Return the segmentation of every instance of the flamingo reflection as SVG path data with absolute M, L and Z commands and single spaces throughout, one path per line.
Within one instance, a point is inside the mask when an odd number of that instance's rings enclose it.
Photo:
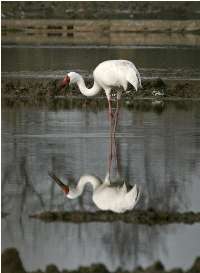
M 118 213 L 122 213 L 128 210 L 132 210 L 138 202 L 140 194 L 138 187 L 135 184 L 129 192 L 125 183 L 125 181 L 122 186 L 112 185 L 109 178 L 109 174 L 108 173 L 103 181 L 95 176 L 91 175 L 83 175 L 79 180 L 76 187 L 72 187 L 63 183 L 53 172 L 49 172 L 50 177 L 55 181 L 62 190 L 66 196 L 66 197 L 70 199 L 74 199 L 78 197 L 83 193 L 85 185 L 89 183 L 92 185 L 93 191 L 92 195 L 92 199 L 96 206 L 101 210 L 109 210 Z
M 65 194 L 67 198 L 72 199 L 78 198 L 83 192 L 86 184 L 91 184 L 93 191 L 92 195 L 92 199 L 94 203 L 99 209 L 104 211 L 109 210 L 118 213 L 122 213 L 128 210 L 132 210 L 138 202 L 140 195 L 140 191 L 136 183 L 129 191 L 125 182 L 125 181 L 120 185 L 115 183 L 111 183 L 111 170 L 113 161 L 116 161 L 117 175 L 118 179 L 120 177 L 119 162 L 115 137 L 111 131 L 110 138 L 110 147 L 108 161 L 108 171 L 106 175 L 104 181 L 94 175 L 90 175 L 86 174 L 81 177 L 78 182 L 76 187 L 69 186 L 68 184 L 64 184 L 53 172 L 49 172 L 49 176 L 54 180 Z

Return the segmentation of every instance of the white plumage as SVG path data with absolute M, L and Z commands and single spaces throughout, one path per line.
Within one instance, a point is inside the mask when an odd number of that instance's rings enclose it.
M 75 188 L 64 184 L 61 180 L 56 177 L 55 174 L 50 173 L 50 175 L 54 180 L 62 189 L 68 198 L 73 199 L 79 197 L 83 192 L 84 188 L 87 183 L 91 184 L 93 188 L 93 192 L 92 199 L 96 206 L 101 210 L 109 210 L 118 213 L 122 213 L 128 210 L 132 210 L 135 206 L 139 200 L 140 192 L 136 185 L 128 192 L 125 182 L 122 187 L 111 185 L 108 174 L 103 182 L 98 178 L 94 176 L 90 175 L 85 175 L 80 178 Z
M 138 87 L 141 86 L 141 80 L 140 75 L 134 64 L 129 61 L 125 60 L 108 60 L 110 61 L 105 61 L 99 64 L 93 72 L 94 80 L 99 86 L 105 90 L 108 99 L 110 98 L 110 94 L 111 88 L 116 87 L 122 87 L 126 92 L 128 84 L 128 83 L 132 84 L 137 92 Z
M 93 96 L 97 94 L 103 88 L 109 101 L 111 97 L 111 89 L 115 87 L 122 87 L 126 92 L 128 84 L 129 83 L 135 88 L 136 92 L 141 85 L 141 78 L 139 73 L 135 66 L 132 62 L 125 60 L 108 60 L 101 63 L 97 66 L 93 72 L 94 82 L 93 87 L 89 89 L 87 88 L 83 79 L 81 75 L 75 72 L 71 72 L 63 79 L 62 86 L 72 83 L 77 83 L 78 86 L 82 94 L 88 96 Z M 117 99 L 120 99 L 121 93 L 118 89 L 117 94 Z

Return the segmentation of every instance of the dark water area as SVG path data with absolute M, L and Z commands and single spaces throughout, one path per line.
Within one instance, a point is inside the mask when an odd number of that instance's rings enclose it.
M 200 47 L 158 46 L 147 47 L 137 46 L 115 46 L 107 47 L 87 46 L 83 47 L 79 46 L 72 47 L 68 46 L 18 46 L 6 45 L 2 47 L 2 77 L 23 78 L 50 78 L 48 79 L 62 78 L 67 72 L 72 71 L 80 72 L 85 76 L 92 76 L 92 72 L 97 65 L 104 60 L 113 59 L 127 59 L 135 63 L 141 74 L 142 78 L 156 78 L 181 80 L 183 79 L 196 80 L 200 79 Z
M 53 170 L 65 181 L 75 185 L 80 177 L 85 174 L 93 174 L 103 179 L 108 169 L 109 125 L 107 118 L 107 111 L 92 112 L 89 108 L 84 111 L 74 110 L 51 110 L 46 107 L 40 108 L 13 108 L 3 107 L 2 112 L 2 211 L 9 214 L 2 221 L 2 250 L 8 247 L 16 247 L 19 251 L 26 269 L 31 270 L 39 268 L 44 269 L 47 264 L 54 263 L 60 268 L 76 268 L 80 265 L 88 265 L 99 262 L 104 263 L 110 270 L 114 270 L 119 266 L 130 269 L 138 265 L 146 266 L 159 259 L 169 268 L 180 266 L 187 268 L 192 264 L 194 259 L 200 252 L 199 242 L 200 232 L 199 223 L 191 226 L 185 225 L 150 226 L 119 223 L 85 223 L 79 225 L 70 223 L 43 223 L 33 219 L 29 219 L 28 215 L 37 211 L 58 209 L 95 211 L 96 209 L 92 201 L 92 190 L 90 186 L 86 186 L 86 190 L 80 198 L 68 201 L 48 176 L 48 171 Z M 200 112 L 198 104 L 194 102 L 185 109 L 178 109 L 175 104 L 168 102 L 163 112 L 132 110 L 122 109 L 116 139 L 117 151 L 119 156 L 120 174 L 121 179 L 132 185 L 136 183 L 142 187 L 142 197 L 137 207 L 143 209 L 151 207 L 156 209 L 172 211 L 199 211 L 200 171 Z M 113 172 L 113 182 L 115 179 L 116 169 L 114 165 Z

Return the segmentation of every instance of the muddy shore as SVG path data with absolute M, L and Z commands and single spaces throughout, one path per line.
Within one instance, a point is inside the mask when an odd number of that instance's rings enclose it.
M 198 2 L 189 1 L 183 2 L 171 2 L 163 1 L 165 2 L 139 1 L 138 2 L 132 1 L 109 1 L 111 2 L 103 1 L 79 1 L 75 2 L 69 1 L 59 1 L 61 2 L 53 1 L 52 2 L 46 1 L 24 1 L 16 2 L 2 1 L 2 18 L 11 19 L 11 18 L 26 19 L 26 18 L 33 19 L 37 18 L 44 19 L 52 18 L 55 19 L 122 19 L 180 19 L 200 19 L 199 10 L 200 6 Z
M 156 262 L 150 266 L 146 268 L 143 268 L 139 266 L 131 271 L 123 271 L 125 270 L 119 268 L 114 272 L 112 273 L 155 273 L 153 272 L 162 273 L 167 273 L 165 272 L 172 273 L 196 273 L 200 272 L 200 257 L 197 257 L 194 262 L 190 269 L 186 270 L 185 271 L 180 268 L 175 268 L 171 270 L 167 271 L 164 267 L 162 263 L 159 261 Z M 14 248 L 9 248 L 5 250 L 4 250 L 1 257 L 2 261 L 2 273 L 28 273 L 24 268 L 23 264 L 20 257 L 19 252 Z M 76 270 L 69 270 L 65 269 L 60 271 L 56 265 L 52 264 L 48 265 L 47 265 L 45 272 L 39 269 L 35 271 L 31 271 L 31 273 L 87 273 L 110 273 L 110 272 L 106 267 L 105 265 L 101 264 L 92 264 L 91 266 L 85 267 L 81 266 Z
M 159 225 L 175 223 L 179 223 L 192 224 L 200 222 L 200 212 L 184 212 L 182 213 L 178 212 L 174 212 L 156 211 L 153 209 L 146 210 L 135 210 L 132 212 L 127 212 L 122 214 L 118 214 L 107 211 L 105 212 L 100 211 L 94 212 L 85 212 L 77 211 L 73 212 L 61 211 L 46 211 L 30 215 L 31 218 L 39 219 L 46 222 L 52 222 L 57 221 L 78 223 L 87 222 L 108 222 L 121 221 L 127 223 L 151 225 L 159 224 Z
M 10 79 L 2 78 L 2 88 L 1 92 L 2 100 L 2 107 L 4 103 L 8 104 L 27 103 L 30 105 L 39 105 L 40 103 L 51 104 L 53 100 L 65 99 L 66 108 L 69 104 L 71 108 L 76 107 L 78 108 L 88 106 L 92 108 L 103 108 L 107 107 L 107 103 L 104 92 L 102 91 L 96 96 L 91 98 L 87 98 L 80 93 L 76 85 L 71 86 L 63 89 L 59 89 L 60 79 L 53 80 L 41 79 L 37 80 L 33 79 Z M 159 79 L 144 80 L 142 81 L 143 88 L 136 92 L 134 90 L 132 86 L 128 86 L 128 91 L 124 92 L 122 102 L 125 107 L 130 108 L 134 107 L 136 101 L 141 100 L 162 100 L 162 101 L 171 99 L 176 100 L 181 99 L 200 100 L 200 81 L 170 81 Z M 91 87 L 93 83 L 93 79 L 86 79 L 86 86 Z M 115 99 L 114 95 L 112 99 Z

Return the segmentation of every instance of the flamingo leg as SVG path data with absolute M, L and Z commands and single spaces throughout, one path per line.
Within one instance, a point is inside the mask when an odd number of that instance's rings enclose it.
M 110 140 L 109 147 L 110 145 L 109 149 L 110 147 L 109 152 L 109 159 L 108 157 L 109 164 L 108 169 L 109 167 L 109 175 L 110 177 L 112 162 L 112 156 L 113 158 L 112 149 L 113 151 L 112 142 L 112 119 L 113 117 L 112 112 L 111 101 L 109 98 L 108 102 L 109 108 L 109 113 L 110 129 Z
M 114 156 L 116 164 L 117 174 L 117 176 L 121 176 L 118 174 L 120 174 L 119 165 L 119 161 L 118 163 L 119 159 L 118 161 L 119 158 L 118 157 L 117 148 L 115 136 L 113 136 L 113 142 Z
M 115 141 L 115 136 L 117 125 L 119 113 L 120 105 L 119 101 L 120 99 L 118 97 L 117 101 L 117 105 L 116 110 L 114 115 L 114 119 L 113 121 L 113 116 L 111 104 L 111 100 L 108 100 L 109 109 L 109 113 L 110 129 L 110 142 L 109 149 L 110 147 L 109 156 L 109 174 L 110 176 L 112 165 L 113 156 L 115 157 L 116 161 L 116 165 L 118 173 L 119 173 L 119 168 L 118 164 L 117 151 Z M 114 150 L 114 155 L 113 152 L 113 148 Z M 114 121 L 114 125 L 113 123 Z
M 117 172 L 119 176 L 119 170 L 118 157 L 116 145 L 115 136 L 117 125 L 119 113 L 119 109 L 120 107 L 119 103 L 119 99 L 117 99 L 117 105 L 114 117 L 114 123 L 112 135 L 113 141 L 114 153 L 114 157 L 115 157 Z
M 108 99 L 108 103 L 109 109 L 108 113 L 109 115 L 109 120 L 112 120 L 113 116 L 112 111 L 111 101 L 112 100 Z
M 114 120 L 113 135 L 114 137 L 115 135 L 117 126 L 118 120 L 119 115 L 120 105 L 119 99 L 117 99 L 117 107 L 115 113 Z
M 110 145 L 109 154 L 109 159 L 108 157 L 109 165 L 108 167 L 109 171 L 109 176 L 110 178 L 112 163 L 113 156 L 112 151 L 112 135 L 110 135 L 110 143 L 109 147 Z

